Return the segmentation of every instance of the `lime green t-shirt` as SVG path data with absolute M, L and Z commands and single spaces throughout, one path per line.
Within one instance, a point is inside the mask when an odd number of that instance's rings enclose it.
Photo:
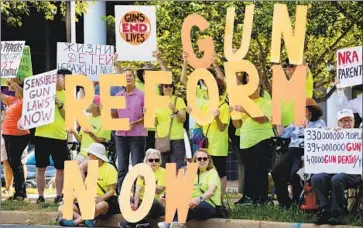
M 39 136 L 40 137 L 56 139 L 61 140 L 67 140 L 67 134 L 66 129 L 65 120 L 62 116 L 57 106 L 55 106 L 54 113 L 54 122 L 46 125 L 40 126 L 36 128 L 35 136 Z M 63 90 L 61 91 L 56 91 L 56 95 L 59 101 L 61 101 L 64 105 L 65 99 L 65 91 Z
M 159 186 L 166 187 L 166 171 L 164 168 L 160 167 L 154 172 L 155 182 L 156 180 L 156 186 Z M 141 188 L 140 199 L 143 199 L 145 189 L 145 185 L 144 180 L 143 180 L 139 177 L 137 180 L 137 186 L 138 184 Z M 165 190 L 163 192 L 159 194 L 155 194 L 155 199 L 160 199 L 160 197 L 164 194 Z
M 200 197 L 203 193 L 202 194 L 202 190 L 204 193 L 208 191 L 209 185 L 214 185 L 217 187 L 212 197 L 205 201 L 214 207 L 216 205 L 221 205 L 221 184 L 219 176 L 217 171 L 214 168 L 199 174 L 199 178 L 198 179 L 198 175 L 195 176 L 194 182 L 194 186 L 192 194 L 192 198 Z M 210 201 L 213 200 L 214 204 Z
M 227 127 L 223 130 L 225 131 L 220 131 L 217 126 L 216 120 L 213 120 L 211 124 L 203 126 L 203 133 L 208 139 L 208 153 L 213 156 L 228 156 L 228 127 L 230 120 L 229 105 L 223 100 L 218 103 L 220 115 L 219 118 L 223 124 L 227 124 Z M 208 106 L 204 105 L 202 108 L 202 112 L 206 114 Z M 209 126 L 209 131 L 208 129 Z
M 98 180 L 97 182 L 100 186 L 97 185 L 97 196 L 105 195 L 104 194 L 104 193 L 100 187 L 101 186 L 106 192 L 108 191 L 108 187 L 111 185 L 117 184 L 118 178 L 118 173 L 115 167 L 109 163 L 105 162 L 104 162 L 102 166 L 98 168 Z
M 238 136 L 240 136 L 240 128 L 236 129 L 235 135 Z
M 266 122 L 261 124 L 256 121 L 246 114 L 242 112 L 242 125 L 240 129 L 240 148 L 243 149 L 251 148 L 263 140 L 268 139 L 274 136 L 272 125 L 270 121 L 266 121 Z M 270 120 L 271 118 L 271 101 L 261 97 L 253 100 L 255 104 L 259 106 L 259 107 L 266 117 Z
M 102 123 L 101 122 L 101 116 L 93 117 L 95 116 L 90 115 L 89 117 L 88 115 L 88 120 L 91 124 L 93 128 L 92 131 L 97 137 L 103 138 L 106 140 L 104 141 L 109 141 L 111 138 L 111 131 L 107 130 L 103 130 L 101 127 Z M 85 129 L 81 129 L 80 134 L 81 137 L 82 135 L 81 147 L 80 154 L 84 156 L 87 156 L 87 152 L 86 150 L 91 144 L 95 142 L 92 137 L 91 137 L 87 134 L 83 132 L 84 130 Z
M 156 117 L 157 121 L 156 132 L 157 137 L 165 137 L 168 135 L 171 121 L 171 117 L 172 113 L 171 109 L 167 108 L 160 108 L 156 110 Z M 183 124 L 185 123 L 179 122 L 179 121 L 176 116 L 173 119 L 173 123 L 172 128 L 170 134 L 170 140 L 177 140 L 184 139 L 184 135 Z M 184 100 L 173 95 L 170 100 L 171 103 L 174 104 L 176 98 L 176 104 L 175 106 L 178 111 L 185 109 L 186 109 L 186 105 L 184 102 Z

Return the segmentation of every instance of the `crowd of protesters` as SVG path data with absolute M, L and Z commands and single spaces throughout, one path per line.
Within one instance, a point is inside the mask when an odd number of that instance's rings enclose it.
M 93 102 L 85 112 L 93 129 L 65 129 L 65 77 L 72 74 L 68 69 L 58 69 L 56 88 L 54 122 L 31 130 L 24 130 L 21 125 L 22 103 L 22 82 L 17 79 L 8 79 L 9 95 L 1 94 L 2 108 L 2 139 L 5 143 L 1 157 L 5 168 L 6 192 L 11 193 L 12 175 L 15 183 L 15 193 L 8 199 L 21 201 L 27 199 L 25 180 L 24 156 L 27 145 L 34 144 L 37 172 L 36 179 L 39 196 L 36 203 L 44 203 L 45 169 L 49 164 L 49 155 L 53 159 L 56 172 L 56 197 L 54 202 L 60 204 L 59 212 L 62 216 L 62 198 L 64 174 L 64 162 L 70 159 L 67 139 L 72 134 L 80 145 L 80 150 L 76 157 L 84 179 L 86 177 L 88 160 L 98 160 L 98 181 L 96 201 L 96 219 L 119 212 L 117 197 L 129 168 L 130 155 L 132 166 L 143 162 L 150 166 L 154 173 L 156 184 L 155 198 L 148 216 L 136 224 L 120 222 L 120 227 L 149 227 L 148 218 L 156 218 L 165 215 L 166 163 L 176 163 L 177 169 L 184 168 L 187 164 L 184 136 L 184 127 L 187 116 L 193 111 L 182 97 L 178 96 L 176 84 L 187 85 L 188 53 L 183 53 L 184 62 L 179 82 L 159 85 L 155 90 L 157 94 L 170 97 L 169 108 L 159 108 L 155 113 L 155 129 L 146 129 L 143 124 L 144 114 L 149 111 L 144 107 L 144 76 L 146 70 L 157 70 L 153 65 L 148 64 L 135 72 L 130 68 L 121 69 L 116 62 L 116 73 L 126 74 L 126 87 L 112 87 L 110 91 L 112 96 L 125 96 L 126 109 L 112 110 L 112 118 L 128 118 L 130 122 L 130 130 L 118 130 L 114 132 L 103 130 L 101 119 L 102 99 L 99 95 L 99 86 L 96 82 Z M 230 107 L 224 74 L 215 60 L 209 70 L 214 76 L 218 87 L 219 101 L 218 108 L 212 112 L 214 119 L 211 123 L 203 126 L 196 124 L 192 135 L 193 149 L 193 157 L 191 162 L 198 164 L 198 173 L 194 181 L 194 186 L 187 220 L 195 219 L 202 220 L 219 216 L 218 212 L 223 205 L 227 184 L 227 158 L 231 145 L 229 139 L 234 139 L 232 143 L 238 146 L 239 163 L 244 167 L 242 197 L 236 204 L 265 204 L 268 200 L 268 176 L 274 149 L 271 143 L 271 138 L 277 136 L 290 140 L 288 151 L 271 172 L 275 184 L 279 205 L 288 209 L 294 203 L 298 203 L 302 188 L 299 177 L 296 173 L 302 166 L 301 157 L 304 153 L 304 141 L 303 137 L 305 128 L 326 128 L 325 122 L 321 119 L 323 111 L 311 97 L 311 88 L 307 92 L 305 123 L 301 126 L 294 126 L 292 117 L 293 103 L 283 103 L 283 125 L 275 127 L 271 122 L 271 96 L 260 86 L 250 97 L 265 115 L 257 118 L 250 116 L 242 106 Z M 352 185 L 358 185 L 361 180 L 359 176 L 344 174 L 331 175 L 325 174 L 318 174 L 312 176 L 312 185 L 318 196 L 323 211 L 317 215 L 316 222 L 320 224 L 327 223 L 336 225 L 341 223 L 342 209 L 344 202 L 344 189 Z M 95 226 L 96 220 L 83 220 L 77 201 L 73 209 L 73 220 L 58 219 L 61 226 L 77 226 L 81 224 L 90 227 Z M 139 177 L 135 184 L 134 195 L 128 204 L 136 211 L 142 202 L 145 188 L 144 177 Z M 197 105 L 207 115 L 208 91 L 203 81 L 199 81 L 197 89 Z M 350 109 L 343 109 L 338 114 L 338 126 L 342 128 L 354 128 L 354 115 Z M 114 139 L 117 160 L 116 164 L 111 164 L 106 143 Z M 249 79 L 247 74 L 236 74 L 237 84 L 247 84 Z M 154 54 L 162 70 L 169 71 L 157 50 Z M 159 227 L 183 227 L 175 216 L 173 224 L 159 223 Z M 231 121 L 231 111 L 240 112 L 241 119 Z M 288 77 L 292 75 L 294 70 L 293 66 L 285 64 Z M 292 184 L 293 198 L 289 197 L 288 184 Z M 332 192 L 332 203 L 327 199 L 330 188 Z M 231 136 L 228 130 L 232 127 L 236 129 Z M 164 138 L 168 138 L 167 145 L 161 145 Z M 78 88 L 80 97 L 84 96 L 84 92 Z

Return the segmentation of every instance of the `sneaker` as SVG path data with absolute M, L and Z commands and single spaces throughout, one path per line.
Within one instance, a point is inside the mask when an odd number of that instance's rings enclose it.
M 58 219 L 58 224 L 61 226 L 70 227 L 74 227 L 76 226 L 73 220 L 69 220 L 61 219 L 59 221 Z
M 331 215 L 330 211 L 325 209 L 322 210 L 322 211 L 314 215 L 313 222 L 314 223 L 317 225 L 328 224 L 328 220 L 330 219 Z
M 172 224 L 171 222 L 170 228 L 186 228 L 186 225 L 182 223 L 174 222 Z
M 85 226 L 88 227 L 95 227 L 96 221 L 97 220 L 86 220 L 85 222 Z
M 164 222 L 159 222 L 158 225 L 159 228 L 169 228 L 170 225 L 168 223 Z
M 38 204 L 46 202 L 45 201 L 45 200 L 44 196 L 39 196 L 36 202 Z
M 63 199 L 62 195 L 59 195 L 55 197 L 54 202 L 56 204 L 60 204 L 61 203 Z
M 243 196 L 240 200 L 235 203 L 235 205 L 239 206 L 240 205 L 252 205 L 254 202 L 247 196 Z
M 118 223 L 119 228 L 131 228 L 130 224 L 129 223 L 125 221 L 122 221 Z
M 341 217 L 342 213 L 339 211 L 333 211 L 332 217 L 328 219 L 328 224 L 333 225 L 342 225 L 342 215 Z
M 14 201 L 12 200 L 19 201 L 23 201 L 27 198 L 24 196 L 17 195 L 19 196 L 15 195 L 14 195 L 12 196 L 7 198 L 6 200 Z
M 150 226 L 151 228 L 150 223 L 146 222 L 144 223 L 140 223 L 135 226 L 135 228 L 150 228 Z

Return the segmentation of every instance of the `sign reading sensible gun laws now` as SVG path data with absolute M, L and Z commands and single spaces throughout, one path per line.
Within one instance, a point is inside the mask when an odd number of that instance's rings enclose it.
M 362 129 L 327 130 L 323 129 L 305 129 L 305 153 L 304 158 L 305 168 L 305 172 L 311 174 L 324 172 L 325 173 L 339 173 L 341 172 L 349 174 L 362 174 Z
M 58 69 L 63 68 L 71 70 L 73 74 L 83 75 L 87 75 L 90 79 L 94 81 L 98 81 L 98 74 L 113 74 L 113 65 L 114 47 L 106 45 L 81 44 L 75 43 L 67 43 L 57 42 L 57 61 Z
M 3 41 L 5 42 L 1 42 L 1 69 L 0 74 L 1 78 L 15 78 L 17 75 L 21 58 L 22 58 L 23 50 L 25 43 L 25 41 Z
M 47 72 L 26 78 L 24 82 L 23 94 L 24 96 L 22 112 L 22 124 L 24 129 L 28 129 L 48 124 L 54 122 L 54 112 L 55 106 L 54 97 L 56 93 L 57 70 Z

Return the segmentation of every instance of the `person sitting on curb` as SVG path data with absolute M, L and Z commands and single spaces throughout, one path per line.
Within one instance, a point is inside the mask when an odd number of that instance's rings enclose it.
M 161 199 L 165 191 L 166 183 L 166 170 L 160 166 L 162 162 L 161 153 L 160 151 L 153 149 L 148 149 L 144 159 L 144 163 L 148 164 L 152 169 L 154 173 L 156 184 L 156 188 L 155 197 L 151 208 L 149 212 L 148 217 L 155 219 L 165 214 L 165 207 Z M 135 194 L 134 199 L 131 200 L 131 206 L 133 210 L 137 210 L 139 207 L 141 205 L 145 189 L 145 182 L 144 177 L 139 177 L 137 180 Z M 136 224 L 132 224 L 127 222 L 120 222 L 119 225 L 120 228 L 137 227 L 150 227 L 150 223 L 144 219 Z
M 190 205 L 189 211 L 187 217 L 187 222 L 194 219 L 199 220 L 206 220 L 217 216 L 216 210 L 216 206 L 221 206 L 221 182 L 217 171 L 214 166 L 212 157 L 208 153 L 206 149 L 200 147 L 193 156 L 192 163 L 198 163 L 199 166 L 197 174 L 194 180 L 194 187 L 192 193 L 192 199 L 189 205 Z M 175 217 L 174 222 L 169 225 L 165 222 L 158 223 L 159 228 L 185 228 L 187 225 L 177 222 L 177 217 Z
M 116 192 L 117 177 L 118 173 L 114 166 L 108 162 L 109 160 L 106 155 L 106 150 L 103 144 L 97 143 L 92 143 L 87 151 L 89 160 L 94 160 L 98 161 L 98 172 L 97 191 L 97 195 L 95 198 L 96 203 L 95 208 L 95 219 L 83 221 L 78 203 L 76 202 L 73 207 L 73 220 L 66 220 L 62 218 L 58 221 L 59 225 L 64 226 L 70 227 L 74 227 L 78 226 L 83 223 L 84 223 L 86 227 L 94 227 L 98 216 L 107 217 L 120 213 Z M 63 213 L 63 205 L 61 205 L 58 210 L 60 217 L 62 217 Z
M 350 187 L 357 186 L 361 183 L 361 175 L 352 175 L 344 173 L 331 174 L 323 173 L 319 173 L 313 175 L 311 179 L 312 187 L 316 194 L 319 200 L 321 208 L 321 211 L 315 215 L 314 222 L 315 224 L 319 225 L 323 224 L 338 225 L 342 224 L 342 214 L 345 201 L 345 195 L 344 191 Z M 338 128 L 335 130 L 353 128 L 354 124 L 354 115 L 352 110 L 348 109 L 343 110 L 338 112 Z M 329 191 L 331 191 L 331 200 L 329 200 Z

